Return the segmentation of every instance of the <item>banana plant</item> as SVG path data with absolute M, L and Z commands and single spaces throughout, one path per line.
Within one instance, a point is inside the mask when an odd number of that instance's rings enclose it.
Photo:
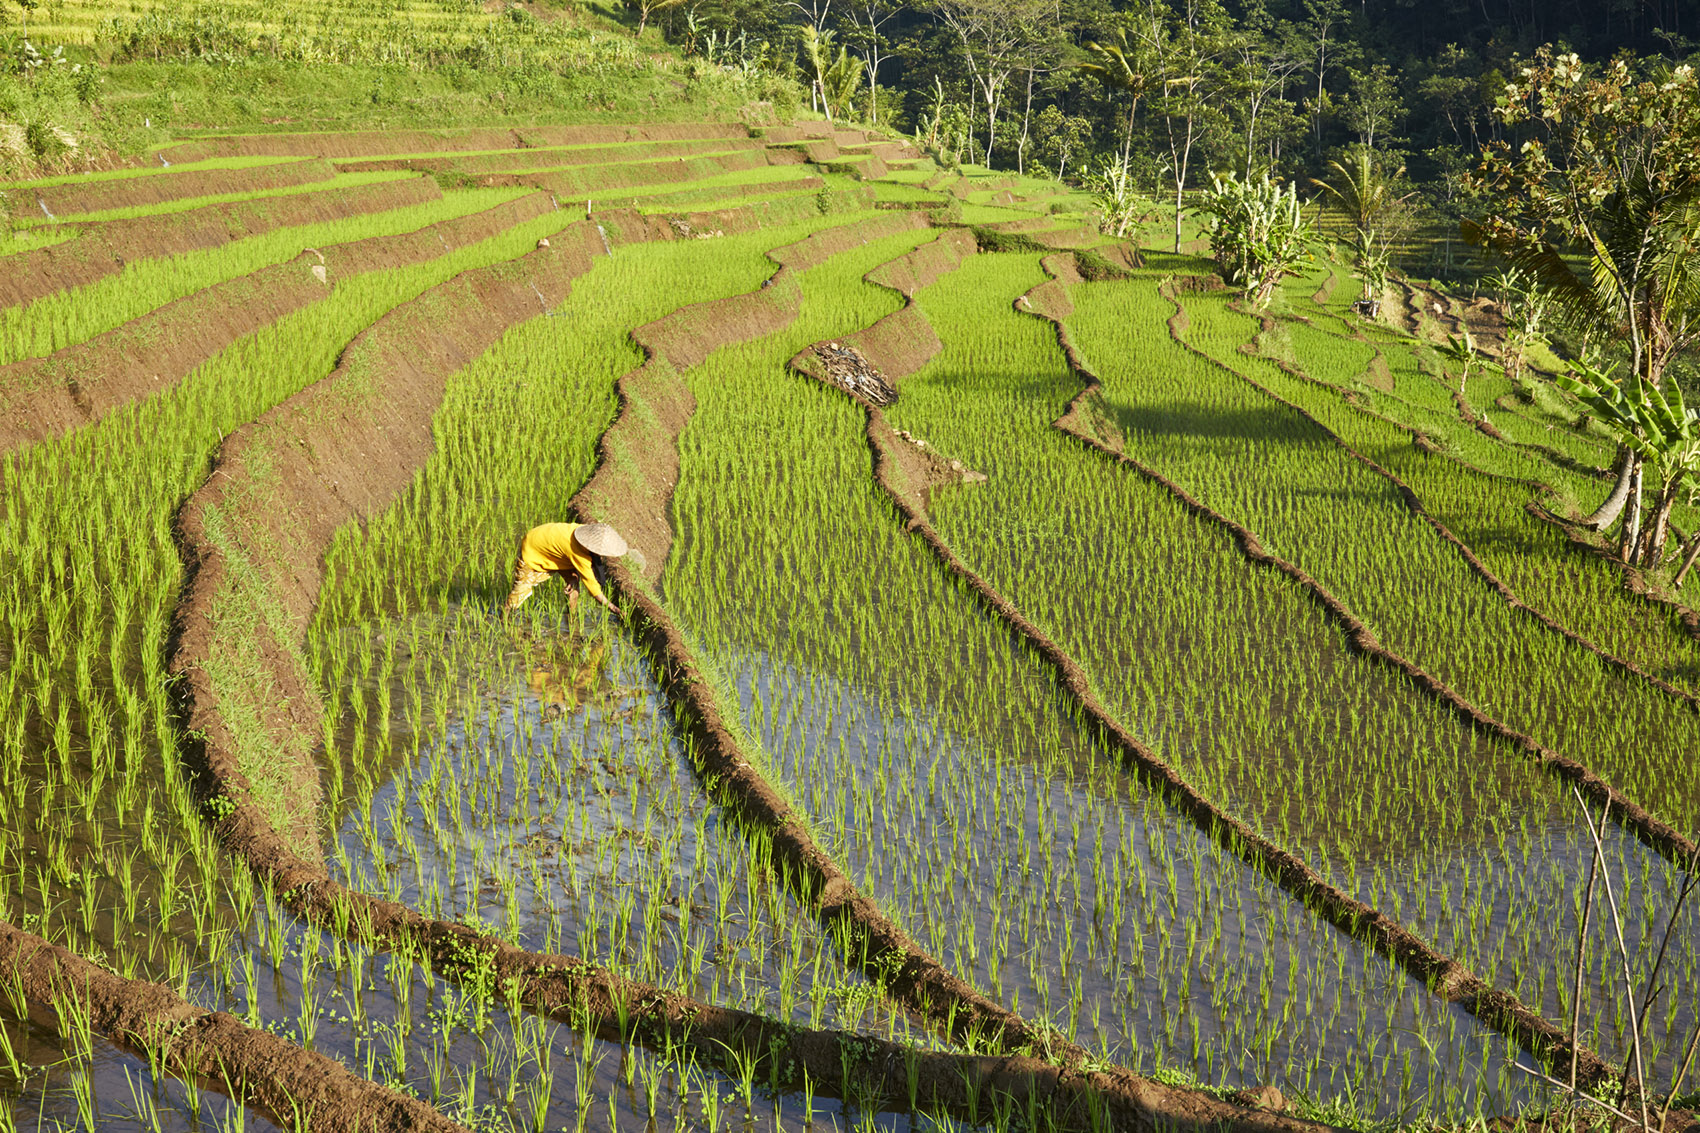
M 1661 563 L 1668 535 L 1670 513 L 1678 499 L 1700 493 L 1700 413 L 1687 406 L 1679 383 L 1670 381 L 1657 386 L 1633 370 L 1621 379 L 1614 376 L 1611 368 L 1602 370 L 1584 362 L 1572 362 L 1572 373 L 1557 377 L 1558 386 L 1575 396 L 1620 443 L 1637 457 L 1639 466 L 1656 480 L 1657 494 L 1651 521 L 1642 532 L 1631 532 L 1624 542 L 1627 560 L 1651 568 Z

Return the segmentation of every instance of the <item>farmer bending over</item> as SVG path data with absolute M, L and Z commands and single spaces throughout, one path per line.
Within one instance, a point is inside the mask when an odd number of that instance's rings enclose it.
M 578 524 L 556 522 L 533 527 L 522 537 L 514 573 L 514 585 L 505 607 L 511 612 L 524 603 L 536 586 L 554 574 L 562 575 L 568 589 L 569 605 L 575 612 L 580 584 L 584 586 L 592 598 L 620 618 L 620 612 L 604 595 L 600 582 L 606 578 L 607 560 L 624 556 L 628 549 L 626 542 L 611 526 L 602 523 Z

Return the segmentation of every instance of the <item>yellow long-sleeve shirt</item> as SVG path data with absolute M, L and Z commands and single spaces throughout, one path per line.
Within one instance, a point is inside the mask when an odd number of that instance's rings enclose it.
M 596 579 L 592 557 L 577 545 L 572 535 L 581 524 L 556 522 L 534 527 L 525 534 L 520 545 L 520 558 L 526 565 L 538 570 L 575 573 L 593 597 L 600 600 L 604 595 Z

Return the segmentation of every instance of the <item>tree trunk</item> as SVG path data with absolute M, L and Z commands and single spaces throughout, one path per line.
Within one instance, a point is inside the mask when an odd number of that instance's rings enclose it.
M 1646 529 L 1638 555 L 1639 566 L 1650 569 L 1657 568 L 1663 560 L 1669 529 L 1670 516 L 1680 490 L 1680 479 L 1667 486 L 1661 492 L 1651 522 Z
M 1700 558 L 1700 532 L 1697 532 L 1689 544 L 1684 561 L 1673 580 L 1673 585 L 1676 590 L 1680 591 L 1686 576 Z
M 1183 203 L 1184 181 L 1183 177 L 1177 176 L 1176 183 L 1176 202 L 1174 220 L 1174 253 L 1178 255 L 1181 251 L 1182 221 L 1181 211 Z
M 1025 176 L 1025 151 L 1029 144 L 1030 138 L 1030 125 L 1034 78 L 1034 69 L 1029 67 L 1025 102 L 1020 139 L 1018 143 L 1018 175 Z
M 1641 533 L 1643 468 L 1640 459 L 1632 456 L 1629 494 L 1626 506 L 1620 550 L 1620 556 L 1624 562 L 1631 562 Z
M 1628 499 L 1632 481 L 1632 463 L 1630 450 L 1625 447 L 1619 450 L 1616 468 L 1617 479 L 1611 492 L 1603 503 L 1591 514 L 1583 520 L 1583 524 L 1596 530 L 1604 530 L 1617 520 Z

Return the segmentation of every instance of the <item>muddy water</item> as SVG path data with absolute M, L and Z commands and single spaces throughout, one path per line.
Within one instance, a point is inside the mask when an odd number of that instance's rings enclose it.
M 744 834 L 705 796 L 643 657 L 621 636 L 601 633 L 602 613 L 584 615 L 591 638 L 573 632 L 556 603 L 539 596 L 506 628 L 481 609 L 457 608 L 447 616 L 424 614 L 344 631 L 343 638 L 370 632 L 367 649 L 407 651 L 392 677 L 388 771 L 374 793 L 350 802 L 334 835 L 349 885 L 403 902 L 427 915 L 488 925 L 530 950 L 578 955 L 685 995 L 814 1026 L 907 1033 L 863 978 L 847 969 L 831 944 L 753 852 Z M 407 720 L 444 678 L 459 685 L 439 719 L 416 736 Z M 353 741 L 353 708 L 343 713 L 342 742 Z M 370 681 L 356 693 L 377 705 L 377 685 Z M 386 762 L 373 743 L 357 760 Z
M 378 773 L 371 800 L 345 800 L 334 831 L 349 882 L 389 893 L 434 913 L 497 927 L 518 944 L 583 954 L 637 976 L 715 1001 L 831 1025 L 903 1034 L 772 880 L 749 872 L 746 841 L 703 799 L 640 658 L 622 639 L 584 639 L 542 600 L 517 634 L 493 633 L 481 610 L 467 624 L 433 615 L 344 631 L 351 645 L 390 652 L 398 643 L 424 643 L 413 666 L 396 669 L 392 729 L 377 727 L 375 679 L 359 689 L 372 703 L 363 752 Z M 870 1115 L 886 1128 L 909 1128 L 915 1115 L 860 1114 L 852 1103 L 821 1096 L 768 1096 L 757 1082 L 746 1111 L 740 1083 L 710 1068 L 681 1065 L 642 1050 L 520 1014 L 392 955 L 373 954 L 296 921 L 263 895 L 246 911 L 219 905 L 219 924 L 225 932 L 210 959 L 186 967 L 189 1000 L 230 1012 L 336 1058 L 372 1079 L 413 1092 L 466 1123 L 495 1129 L 647 1129 L 662 1125 L 798 1128 L 813 1106 L 813 1119 L 845 1128 Z M 154 1082 L 146 1063 L 97 1039 L 92 1058 L 71 1054 L 46 1026 L 1 1022 L 22 1060 L 33 1068 L 21 1083 L 0 1072 L 0 1104 L 9 1104 L 18 1127 L 36 1127 L 38 1117 L 78 1124 L 78 1091 L 86 1087 L 100 1129 L 166 1130 L 272 1128 L 260 1113 L 235 1111 L 208 1083 Z M 449 727 L 416 729 L 406 719 L 408 687 L 455 694 Z M 455 836 L 434 855 L 419 851 L 446 827 Z M 646 912 L 654 905 L 654 955 L 646 959 Z M 519 877 L 518 903 L 504 901 L 501 880 Z M 446 802 L 456 781 L 461 794 L 460 824 Z M 611 923 L 629 901 L 630 929 L 617 932 Z M 337 739 L 350 743 L 356 731 L 352 709 Z
M 931 702 L 920 702 L 752 652 L 722 656 L 722 671 L 750 673 L 738 683 L 745 710 L 792 791 L 830 835 L 841 861 L 912 934 L 983 988 L 1030 1015 L 1049 1018 L 1073 1039 L 1148 1071 L 1169 1067 L 1221 1086 L 1269 1082 L 1316 1098 L 1350 1093 L 1385 1117 L 1502 1106 L 1528 1097 L 1509 1065 L 1504 1040 L 1297 907 L 1285 894 L 1127 782 L 1108 757 L 1077 736 L 1061 711 L 1034 725 L 961 727 Z

